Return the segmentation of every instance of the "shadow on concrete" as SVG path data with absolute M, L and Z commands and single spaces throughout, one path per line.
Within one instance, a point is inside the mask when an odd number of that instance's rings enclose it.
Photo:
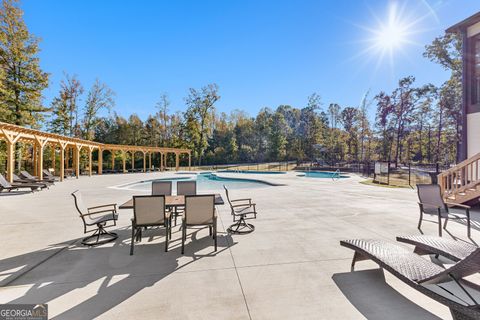
M 143 289 L 154 285 L 168 275 L 201 259 L 211 258 L 235 245 L 232 238 L 226 233 L 218 232 L 218 251 L 214 253 L 213 240 L 208 236 L 197 238 L 198 229 L 187 235 L 194 241 L 186 243 L 184 256 L 180 251 L 180 246 L 174 242 L 170 246 L 169 252 L 164 252 L 165 229 L 151 229 L 144 231 L 142 242 L 135 244 L 135 255 L 129 256 L 131 228 L 115 229 L 119 237 L 115 242 L 96 247 L 86 247 L 81 245 L 79 239 L 53 245 L 50 248 L 0 260 L 0 287 L 5 288 L 12 286 L 30 286 L 23 295 L 7 303 L 46 303 L 74 291 L 91 285 L 96 286 L 95 293 L 85 300 L 77 302 L 70 308 L 57 315 L 54 319 L 92 319 L 98 317 Z
M 353 306 L 366 318 L 370 320 L 398 320 L 411 319 L 440 320 L 440 318 L 420 307 L 399 293 L 386 283 L 384 274 L 381 268 L 380 269 L 368 270 L 334 274 L 332 278 L 338 287 Z

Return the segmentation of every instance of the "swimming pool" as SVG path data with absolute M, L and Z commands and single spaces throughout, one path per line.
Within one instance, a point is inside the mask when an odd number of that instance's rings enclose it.
M 329 179 L 336 178 L 349 178 L 349 176 L 337 173 L 338 172 L 333 172 L 315 171 L 307 171 L 309 172 L 304 172 L 304 175 L 300 175 L 300 176 L 304 176 L 310 178 L 331 178 Z
M 244 170 L 221 170 L 217 172 L 233 173 L 252 174 L 286 174 L 286 172 L 278 171 L 262 171 Z
M 176 194 L 176 181 L 186 181 L 197 180 L 197 190 L 199 193 L 207 191 L 219 191 L 223 190 L 223 184 L 229 189 L 249 189 L 266 187 L 271 186 L 271 184 L 258 180 L 245 179 L 239 178 L 230 178 L 218 177 L 217 175 L 209 173 L 204 173 L 193 176 L 180 177 L 170 178 L 166 178 L 142 181 L 135 183 L 123 186 L 125 188 L 135 190 L 150 191 L 152 182 L 158 180 L 165 181 L 172 181 L 172 192 Z

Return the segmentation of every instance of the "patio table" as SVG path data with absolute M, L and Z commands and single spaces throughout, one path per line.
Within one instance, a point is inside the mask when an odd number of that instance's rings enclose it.
M 175 207 L 173 208 L 185 206 L 185 196 L 183 195 L 179 195 L 175 196 L 165 196 L 165 206 L 168 207 Z M 119 209 L 133 209 L 133 198 L 127 201 L 119 206 Z M 221 195 L 219 194 L 215 194 L 215 205 L 223 205 L 224 201 Z

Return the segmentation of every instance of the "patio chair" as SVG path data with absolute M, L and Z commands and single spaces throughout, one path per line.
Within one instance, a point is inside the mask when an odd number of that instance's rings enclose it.
M 399 245 L 381 240 L 366 240 L 357 239 L 340 241 L 341 245 L 355 251 L 350 270 L 354 272 L 355 262 L 363 260 L 372 260 L 382 268 L 388 271 L 402 281 L 436 301 L 449 307 L 454 319 L 480 319 L 480 286 L 464 279 L 480 271 L 480 247 L 470 254 L 450 267 L 444 268 Z
M 1 173 L 0 176 L 0 192 L 4 190 L 6 190 L 9 192 L 14 190 L 25 189 L 30 189 L 31 191 L 32 192 L 42 187 L 38 184 L 34 183 L 9 183 Z
M 178 181 L 177 184 L 177 195 L 196 195 L 197 193 L 197 186 L 196 181 Z M 185 207 L 183 206 L 177 206 L 176 208 L 175 206 L 174 216 L 175 226 L 177 223 L 177 219 L 178 215 L 183 213 Z
M 415 246 L 414 252 L 421 255 L 435 254 L 436 258 L 440 255 L 454 261 L 458 261 L 463 259 L 479 248 L 478 246 L 462 241 L 457 241 L 453 239 L 443 238 L 434 236 L 418 235 L 411 235 L 409 236 L 397 236 L 396 240 L 400 242 L 410 244 Z
M 418 184 L 417 187 L 419 202 L 420 216 L 418 225 L 418 229 L 421 230 L 421 225 L 423 218 L 423 213 L 438 216 L 438 231 L 440 238 L 442 235 L 442 218 L 445 218 L 443 229 L 446 229 L 449 218 L 449 207 L 456 207 L 464 209 L 467 220 L 467 236 L 471 237 L 470 207 L 466 205 L 446 202 L 442 198 L 440 186 L 435 184 Z M 455 219 L 461 219 L 460 217 Z
M 152 195 L 161 195 L 168 196 L 172 194 L 172 183 L 173 182 L 169 181 L 154 180 L 153 182 L 152 180 Z
M 214 241 L 215 253 L 217 250 L 217 218 L 215 206 L 215 195 L 195 195 L 191 196 L 187 195 L 185 198 L 185 210 L 182 219 L 182 242 L 181 253 L 184 254 L 184 246 L 186 239 L 186 231 L 188 227 L 199 226 L 209 226 L 209 234 L 213 237 Z
M 81 243 L 85 245 L 92 246 L 98 245 L 113 241 L 118 237 L 116 233 L 106 231 L 105 228 L 108 227 L 115 226 L 118 218 L 116 204 L 108 204 L 91 207 L 86 207 L 83 201 L 81 191 L 77 190 L 70 194 L 74 197 L 75 206 L 82 220 L 84 227 L 84 233 L 94 232 L 93 234 L 83 239 Z M 92 241 L 90 241 L 96 237 L 96 241 Z M 109 226 L 108 223 L 112 223 Z
M 231 208 L 231 212 L 233 219 L 234 224 L 233 224 L 226 230 L 231 233 L 242 234 L 249 233 L 255 231 L 255 226 L 246 222 L 246 220 L 252 219 L 256 219 L 257 212 L 256 211 L 256 204 L 251 201 L 253 200 L 249 198 L 243 199 L 230 199 L 229 192 L 225 184 L 224 187 L 228 202 Z
M 35 182 L 39 182 L 46 183 L 51 185 L 55 184 L 53 183 L 55 182 L 47 178 L 45 178 L 41 180 L 36 177 L 32 175 L 28 172 L 24 170 L 25 171 L 20 171 L 20 175 L 21 177 Z
M 170 214 L 165 209 L 165 195 L 155 195 L 151 196 L 148 195 L 144 196 L 133 196 L 133 206 L 134 216 L 132 219 L 132 229 L 131 242 L 130 255 L 133 255 L 134 249 L 134 240 L 141 241 L 142 233 L 142 229 L 153 226 L 162 226 L 166 228 L 165 251 L 166 253 L 168 250 L 168 241 L 171 237 L 170 218 Z
M 22 178 L 18 176 L 15 174 L 13 174 L 13 181 L 16 183 L 31 184 L 38 185 L 41 189 L 48 188 L 49 188 L 49 185 L 47 183 L 39 182 L 35 182 L 28 179 Z

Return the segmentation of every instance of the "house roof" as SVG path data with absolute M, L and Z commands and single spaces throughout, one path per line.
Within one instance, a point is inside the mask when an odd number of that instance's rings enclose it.
M 447 33 L 452 33 L 466 30 L 468 27 L 478 22 L 480 22 L 480 12 L 478 12 L 473 15 L 462 21 L 452 26 L 447 29 L 446 30 Z

